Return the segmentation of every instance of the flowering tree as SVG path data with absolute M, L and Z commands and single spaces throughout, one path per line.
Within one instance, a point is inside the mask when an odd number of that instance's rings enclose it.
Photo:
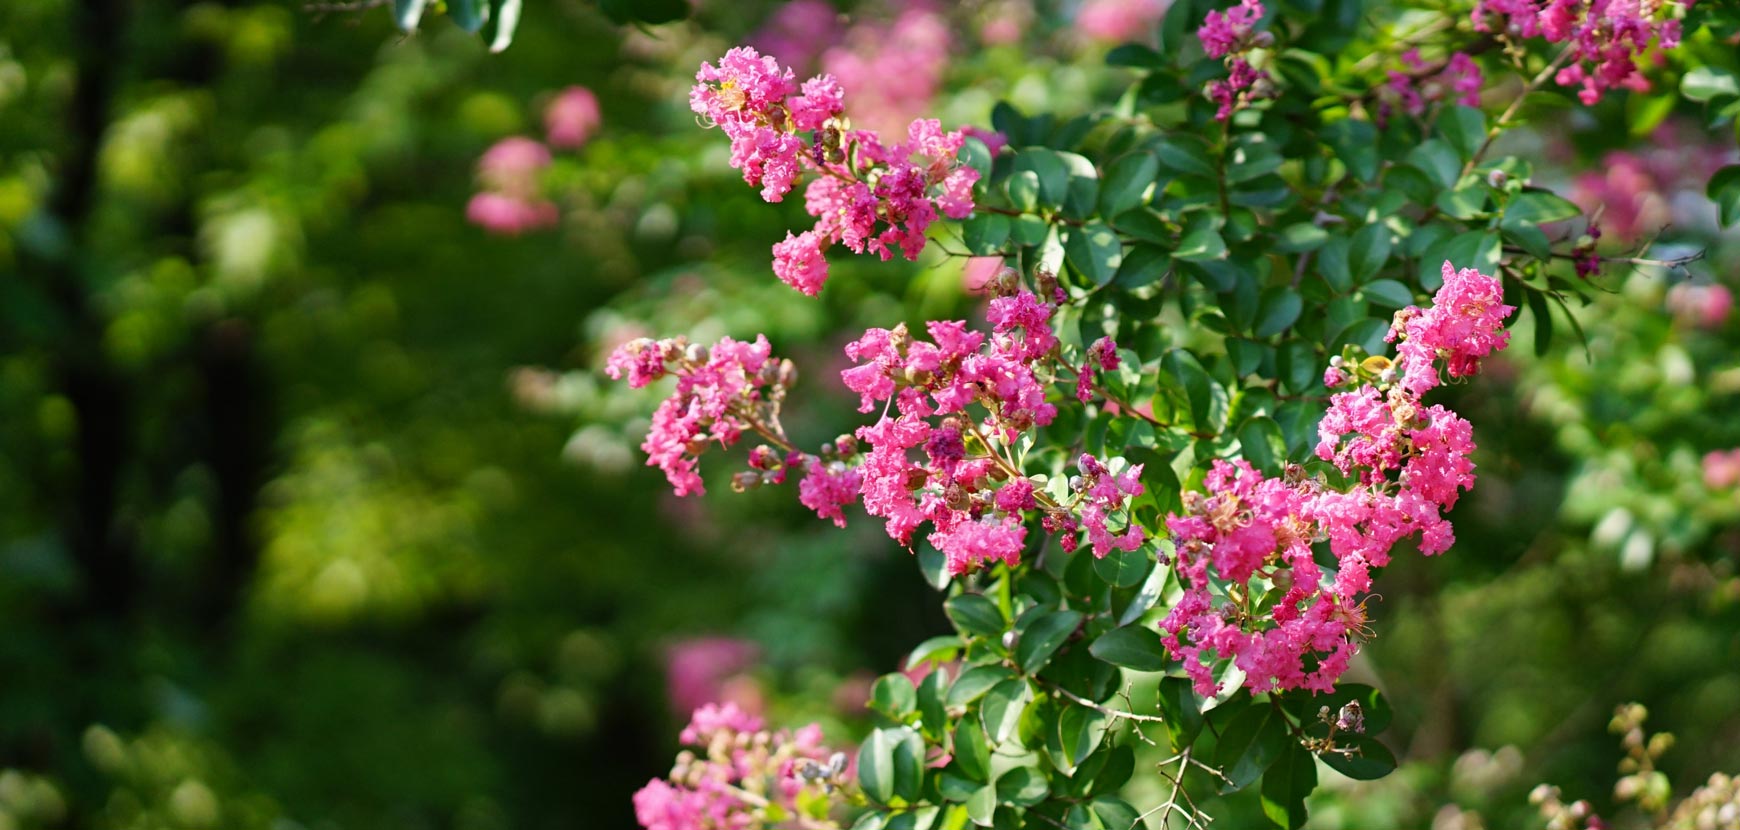
M 848 344 L 839 382 L 860 398 L 865 421 L 818 448 L 794 444 L 780 419 L 799 373 L 767 340 L 634 339 L 614 351 L 606 372 L 636 388 L 675 378 L 641 447 L 680 497 L 705 492 L 700 460 L 711 450 L 750 447 L 729 481 L 736 491 L 795 483 L 799 502 L 841 528 L 859 504 L 944 592 L 955 634 L 919 643 L 902 671 L 878 679 L 870 700 L 880 724 L 852 757 L 823 748 L 815 731 L 774 732 L 730 705 L 697 710 L 675 772 L 636 795 L 636 812 L 648 829 L 729 826 L 961 827 L 1203 825 L 1206 798 L 1253 788 L 1273 824 L 1302 827 L 1320 762 L 1353 779 L 1381 778 L 1397 764 L 1381 740 L 1390 705 L 1369 686 L 1338 682 L 1373 631 L 1367 620 L 1372 577 L 1401 547 L 1436 556 L 1455 547 L 1447 513 L 1474 484 L 1474 425 L 1428 395 L 1477 375 L 1483 358 L 1507 347 L 1518 308 L 1528 308 L 1539 350 L 1574 304 L 1597 296 L 1608 267 L 1680 268 L 1698 258 L 1649 259 L 1601 246 L 1600 216 L 1533 182 L 1530 163 L 1502 149 L 1531 101 L 1569 94 L 1588 107 L 1615 90 L 1650 91 L 1649 67 L 1690 33 L 1729 38 L 1737 21 L 1685 2 L 1484 0 L 1450 13 L 1329 3 L 1268 8 L 1254 0 L 1226 9 L 1178 0 L 1161 20 L 1159 49 L 1132 43 L 1107 58 L 1141 75 L 1111 110 L 1062 122 L 999 104 L 988 131 L 921 117 L 892 135 L 853 122 L 850 89 L 829 73 L 806 79 L 750 46 L 735 48 L 697 73 L 690 108 L 730 140 L 730 164 L 769 203 L 799 191 L 813 224 L 772 243 L 772 274 L 806 296 L 826 289 L 831 256 L 917 259 L 927 248 L 1000 261 L 986 285 L 985 324 L 939 319 L 868 330 Z M 1162 800 L 1142 811 L 1119 794 L 1134 776 L 1137 745 L 1161 748 Z M 1722 170 L 1710 194 L 1727 205 L 1735 178 Z

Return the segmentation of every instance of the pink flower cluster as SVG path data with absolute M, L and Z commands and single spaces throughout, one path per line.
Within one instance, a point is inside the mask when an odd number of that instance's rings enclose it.
M 812 724 L 791 732 L 766 730 L 761 720 L 728 703 L 722 706 L 707 704 L 696 710 L 679 739 L 694 750 L 682 751 L 668 778 L 652 780 L 632 797 L 637 819 L 644 830 L 694 830 L 773 826 L 798 815 L 811 820 L 824 820 L 847 776 L 847 757 L 823 745 L 820 726 Z
M 879 133 L 897 133 L 909 122 L 931 109 L 955 44 L 947 20 L 930 0 L 897 0 L 898 13 L 891 22 L 868 20 L 859 22 L 846 32 L 842 41 L 822 54 L 822 68 L 854 91 L 854 114 L 861 127 Z
M 963 574 L 992 561 L 1017 563 L 1026 543 L 1026 514 L 1042 509 L 1046 531 L 1062 534 L 1066 550 L 1077 547 L 1077 532 L 1084 529 L 1097 557 L 1116 549 L 1132 550 L 1143 542 L 1142 528 L 1125 518 L 1125 529 L 1116 533 L 1108 527 L 1115 514 L 1127 510 L 1128 498 L 1142 493 L 1139 464 L 1115 476 L 1096 458 L 1082 455 L 1075 497 L 1066 507 L 1037 492 L 1008 454 L 1021 434 L 1050 423 L 1058 410 L 1046 397 L 1055 369 L 1056 338 L 1049 325 L 1053 307 L 1025 289 L 991 300 L 987 316 L 993 327 L 989 338 L 960 321 L 929 322 L 930 342 L 913 339 L 904 327 L 872 329 L 846 349 L 856 365 L 841 375 L 847 387 L 861 395 L 861 411 L 885 410 L 877 423 L 859 429 L 856 436 L 869 446 L 860 467 L 865 511 L 884 520 L 886 532 L 899 543 L 910 546 L 914 532 L 926 521 L 934 527 L 927 540 L 946 556 L 950 573 Z M 1115 360 L 1115 346 L 1108 341 L 1098 352 L 1108 351 Z
M 816 221 L 812 229 L 788 237 L 773 247 L 773 270 L 781 280 L 808 295 L 818 294 L 829 274 L 825 251 L 838 243 L 857 253 L 875 253 L 887 261 L 897 253 L 914 260 L 927 244 L 927 228 L 941 215 L 964 219 L 973 209 L 972 189 L 979 173 L 957 161 L 965 136 L 961 131 L 944 131 L 934 118 L 911 121 L 904 142 L 888 146 L 873 132 L 850 129 L 843 118 L 842 87 L 831 75 L 819 75 L 797 86 L 792 71 L 747 47 L 730 50 L 717 67 L 704 63 L 691 94 L 691 107 L 731 137 L 731 163 L 770 203 L 782 200 L 806 170 L 815 174 L 805 189 L 805 209 Z
M 1457 52 L 1441 63 L 1432 63 L 1423 59 L 1417 49 L 1411 49 L 1401 56 L 1406 71 L 1390 69 L 1385 87 L 1386 99 L 1380 103 L 1380 117 L 1387 118 L 1390 109 L 1395 106 L 1412 116 L 1422 115 L 1430 104 L 1447 101 L 1467 106 L 1478 106 L 1480 93 L 1484 84 L 1484 76 L 1477 64 L 1465 53 Z
M 1244 461 L 1216 461 L 1205 481 L 1206 494 L 1186 493 L 1184 513 L 1166 519 L 1176 545 L 1175 567 L 1185 586 L 1185 594 L 1162 623 L 1164 638 L 1204 696 L 1220 691 L 1214 672 L 1216 661 L 1229 660 L 1245 674 L 1244 686 L 1259 692 L 1287 689 L 1331 690 L 1366 636 L 1363 597 L 1371 588 L 1371 570 L 1388 564 L 1393 546 L 1416 534 L 1421 552 L 1430 555 L 1448 550 L 1454 535 L 1443 515 L 1474 482 L 1472 427 L 1443 406 L 1423 406 L 1417 396 L 1439 382 L 1435 367 L 1417 363 L 1399 380 L 1386 359 L 1372 357 L 1359 367 L 1332 366 L 1334 386 L 1360 379 L 1358 387 L 1336 393 L 1319 427 L 1318 457 L 1334 465 L 1348 483 L 1345 491 L 1292 466 L 1282 478 L 1268 478 Z M 1427 360 L 1446 360 L 1454 377 L 1473 373 L 1480 357 L 1506 344 L 1501 322 L 1513 309 L 1497 304 L 1499 281 L 1470 269 L 1457 272 L 1446 262 L 1446 281 L 1429 309 L 1409 308 L 1399 315 L 1392 339 L 1431 347 Z M 1328 579 L 1313 557 L 1313 544 L 1327 540 L 1337 571 Z
M 1542 37 L 1553 43 L 1566 43 L 1572 51 L 1569 65 L 1559 71 L 1554 79 L 1562 86 L 1579 89 L 1578 95 L 1585 105 L 1594 105 L 1609 88 L 1621 88 L 1644 91 L 1649 88 L 1635 61 L 1653 44 L 1667 50 L 1678 46 L 1682 24 L 1673 14 L 1674 7 L 1684 5 L 1670 0 L 1477 0 L 1472 15 L 1476 31 L 1501 33 L 1514 38 Z
M 1706 486 L 1712 489 L 1726 489 L 1740 484 L 1740 447 L 1727 450 L 1718 450 L 1707 453 L 1702 460 L 1703 477 Z
M 495 234 L 514 235 L 555 226 L 559 218 L 558 207 L 543 195 L 542 175 L 552 162 L 550 147 L 573 150 L 583 146 L 601 125 L 601 115 L 596 95 L 586 87 L 569 86 L 556 95 L 544 109 L 547 145 L 529 137 L 515 136 L 503 139 L 492 146 L 479 158 L 477 175 L 481 188 L 467 204 L 467 220 Z
M 788 361 L 773 361 L 767 339 L 761 335 L 751 344 L 725 337 L 709 349 L 688 343 L 681 338 L 656 341 L 642 337 L 620 346 L 608 360 L 605 373 L 616 380 L 626 376 L 631 388 L 641 388 L 669 374 L 677 377 L 676 392 L 658 407 L 642 449 L 649 454 L 647 464 L 662 469 L 678 496 L 705 492 L 697 467 L 699 455 L 714 442 L 727 447 L 737 442 L 743 433 L 777 420 L 778 408 L 796 372 Z M 777 470 L 776 480 L 783 480 L 782 464 L 760 452 L 751 455 L 751 464 L 758 470 Z
M 1095 40 L 1113 43 L 1132 41 L 1152 42 L 1154 28 L 1166 11 L 1168 4 L 1165 0 L 1085 0 L 1077 14 L 1076 26 L 1085 35 Z
M 1669 290 L 1666 302 L 1669 310 L 1675 318 L 1683 323 L 1706 329 L 1718 329 L 1726 322 L 1734 306 L 1734 294 L 1722 283 L 1697 284 L 1681 282 Z
M 1240 4 L 1225 11 L 1210 11 L 1196 34 L 1208 56 L 1224 59 L 1228 72 L 1228 78 L 1209 82 L 1208 97 L 1218 105 L 1216 119 L 1224 122 L 1231 118 L 1232 114 L 1260 96 L 1257 89 L 1260 82 L 1266 85 L 1269 77 L 1267 72 L 1255 68 L 1246 57 L 1252 48 L 1266 48 L 1273 45 L 1273 36 L 1264 31 L 1254 29 L 1266 11 L 1260 0 L 1241 0 Z
M 482 188 L 467 204 L 467 220 L 493 233 L 511 235 L 553 226 L 558 220 L 557 206 L 542 196 L 541 173 L 552 163 L 551 154 L 545 146 L 533 139 L 517 136 L 501 140 L 487 150 L 478 161 L 478 178 Z
M 704 705 L 732 699 L 735 705 L 749 707 L 750 711 L 758 710 L 759 689 L 743 674 L 759 660 L 760 649 L 751 641 L 727 637 L 701 637 L 675 642 L 666 651 L 665 671 L 667 686 L 667 699 L 675 713 L 693 712 Z
M 1706 136 L 1673 121 L 1656 128 L 1646 145 L 1632 150 L 1617 150 L 1605 153 L 1596 169 L 1577 174 L 1568 198 L 1591 215 L 1599 210 L 1602 227 L 1628 243 L 1655 233 L 1667 225 L 1699 221 L 1689 213 L 1708 206 L 1702 192 L 1711 175 L 1736 157 L 1731 148 L 1708 140 Z
M 1048 399 L 1062 361 L 1051 320 L 1055 307 L 1010 281 L 1000 281 L 987 311 L 991 332 L 972 331 L 963 320 L 927 323 L 930 341 L 914 339 L 904 326 L 870 330 L 845 349 L 854 366 L 841 372 L 845 386 L 860 395 L 863 413 L 883 409 L 878 420 L 810 455 L 790 448 L 778 423 L 778 409 L 796 371 L 771 359 L 765 337 L 750 345 L 725 338 L 709 351 L 678 340 L 634 340 L 617 349 L 605 371 L 638 389 L 669 374 L 677 376 L 676 392 L 659 406 L 644 444 L 650 466 L 661 467 L 679 496 L 702 491 L 696 460 L 711 442 L 729 445 L 751 430 L 786 448 L 784 455 L 763 444 L 750 451 L 747 469 L 733 477 L 734 489 L 784 482 L 790 469 L 802 469 L 798 500 L 824 518 L 845 526 L 844 507 L 859 500 L 895 540 L 910 547 L 915 532 L 928 521 L 928 541 L 945 554 L 951 574 L 963 574 L 993 561 L 1017 564 L 1026 545 L 1029 519 L 1034 517 L 1071 552 L 1085 540 L 1098 558 L 1114 550 L 1135 551 L 1146 537 L 1129 515 L 1130 500 L 1142 494 L 1141 466 L 1112 465 L 1085 453 L 1077 461 L 1078 472 L 1058 498 L 1041 492 L 1022 472 L 1017 450 L 1022 435 L 1053 422 L 1058 406 Z M 1118 367 L 1117 344 L 1103 337 L 1084 350 L 1082 378 Z M 1078 389 L 1078 398 L 1091 399 L 1092 386 Z

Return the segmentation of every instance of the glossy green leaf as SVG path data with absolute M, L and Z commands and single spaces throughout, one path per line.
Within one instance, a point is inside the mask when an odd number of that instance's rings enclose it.
M 1358 780 L 1374 780 L 1384 777 L 1396 768 L 1397 762 L 1393 753 L 1388 747 L 1370 737 L 1360 737 L 1350 740 L 1337 736 L 1337 744 L 1354 750 L 1350 755 L 1330 750 L 1319 755 L 1327 765 L 1346 776 Z
M 466 32 L 475 34 L 480 31 L 486 20 L 488 7 L 484 4 L 484 0 L 447 0 L 446 5 L 448 13 L 456 24 Z
M 982 827 L 988 827 L 992 826 L 997 803 L 997 792 L 993 785 L 988 784 L 974 792 L 966 802 L 967 813 L 972 823 Z
M 1013 734 L 1023 712 L 1032 698 L 1032 690 L 1024 679 L 1012 678 L 1001 682 L 994 686 L 985 694 L 980 706 L 980 717 L 986 739 L 993 745 L 999 745 L 1007 741 Z
M 1286 441 L 1280 425 L 1270 418 L 1257 415 L 1246 421 L 1238 431 L 1242 456 L 1259 470 L 1270 476 L 1279 476 L 1287 460 Z
M 492 53 L 500 53 L 511 45 L 520 19 L 522 8 L 522 0 L 490 0 L 490 14 L 483 31 L 483 37 Z M 638 18 L 646 22 L 664 22 Z M 660 6 L 667 4 L 660 0 Z M 686 14 L 686 5 L 682 11 Z
M 1359 297 L 1385 307 L 1398 309 L 1414 304 L 1413 292 L 1406 286 L 1395 280 L 1384 279 L 1374 281 L 1362 287 L 1359 292 Z
M 1113 163 L 1107 171 L 1101 184 L 1099 196 L 1099 210 L 1101 215 L 1108 218 L 1114 217 L 1142 203 L 1145 192 L 1152 185 L 1159 171 L 1159 162 L 1153 155 L 1144 152 L 1128 155 Z
M 1015 650 L 1015 658 L 1022 671 L 1030 674 L 1036 672 L 1046 664 L 1080 624 L 1083 615 L 1071 609 L 1047 613 L 1037 617 L 1021 632 Z
M 408 32 L 416 29 L 427 4 L 427 0 L 393 0 L 393 12 L 396 23 L 401 30 Z
M 1681 84 L 1681 91 L 1684 96 L 1694 101 L 1705 102 L 1728 97 L 1740 96 L 1740 79 L 1730 70 L 1717 66 L 1704 65 L 1694 67 L 1683 76 Z
M 1296 830 L 1305 826 L 1307 815 L 1305 799 L 1316 788 L 1317 778 L 1314 755 L 1297 744 L 1292 744 L 1263 776 L 1260 793 L 1262 809 L 1267 817 L 1278 826 L 1287 830 Z
M 1096 286 L 1106 285 L 1115 277 L 1124 257 L 1121 243 L 1116 233 L 1108 226 L 1096 220 L 1069 231 L 1065 248 L 1068 261 Z
M 895 785 L 895 770 L 894 751 L 899 738 L 890 734 L 889 730 L 877 729 L 860 746 L 857 759 L 858 782 L 865 795 L 877 803 L 886 804 L 893 800 Z
M 947 599 L 944 605 L 945 614 L 963 634 L 998 637 L 1007 629 L 1007 622 L 996 603 L 982 594 L 964 593 Z
M 979 720 L 974 718 L 964 718 L 957 723 L 953 736 L 953 758 L 963 773 L 978 782 L 988 782 L 990 766 L 990 751 L 983 728 Z
M 914 710 L 916 705 L 916 688 L 910 679 L 901 673 L 892 673 L 880 676 L 873 685 L 870 703 L 870 708 L 894 720 L 899 720 Z
M 1001 253 L 1009 238 L 1011 224 L 1009 218 L 1002 214 L 986 212 L 977 212 L 962 224 L 963 241 L 969 253 L 978 256 L 983 256 Z
M 1220 784 L 1222 793 L 1236 791 L 1257 780 L 1281 755 L 1290 741 L 1285 723 L 1281 721 L 1274 707 L 1266 703 L 1255 703 L 1237 713 L 1223 729 L 1215 749 L 1212 763 L 1221 770 L 1226 779 Z
M 1485 141 L 1487 133 L 1487 122 L 1485 114 L 1481 110 L 1461 105 L 1452 105 L 1444 109 L 1439 116 L 1438 127 L 1444 138 L 1457 152 L 1460 158 L 1465 161 L 1472 157 Z
M 1171 253 L 1174 259 L 1195 262 L 1220 259 L 1226 256 L 1227 249 L 1224 241 L 1218 233 L 1210 229 L 1204 228 L 1189 232 L 1181 239 L 1177 248 Z
M 1001 666 L 975 666 L 965 670 L 955 681 L 949 690 L 945 700 L 947 707 L 958 708 L 969 704 L 983 696 L 993 687 L 1013 677 L 1012 672 Z
M 1303 310 L 1303 299 L 1297 291 L 1285 286 L 1274 286 L 1264 291 L 1258 306 L 1253 332 L 1258 337 L 1263 338 L 1275 336 L 1290 328 L 1299 318 Z
M 1039 203 L 1052 208 L 1060 207 L 1069 193 L 1070 171 L 1057 152 L 1043 147 L 1023 148 L 1015 157 L 1014 173 L 1031 172 L 1037 180 Z
M 1109 630 L 1094 640 L 1088 649 L 1092 655 L 1110 664 L 1139 671 L 1152 672 L 1164 670 L 1167 665 L 1166 652 L 1158 634 L 1150 629 L 1137 626 L 1126 626 Z

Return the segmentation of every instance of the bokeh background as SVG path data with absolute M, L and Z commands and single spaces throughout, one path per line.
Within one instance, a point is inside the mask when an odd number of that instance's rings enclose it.
M 821 300 L 807 300 L 771 278 L 768 253 L 802 205 L 766 205 L 727 168 L 725 141 L 697 126 L 686 98 L 695 65 L 742 41 L 840 77 L 861 123 L 886 126 L 922 114 L 983 126 L 998 99 L 1064 118 L 1114 103 L 1131 79 L 1102 59 L 1117 42 L 1151 39 L 1164 0 L 699 2 L 689 21 L 621 27 L 578 0 L 530 4 L 514 44 L 500 55 L 440 18 L 402 36 L 385 9 L 246 0 L 6 0 L 0 17 L 0 828 L 632 828 L 631 792 L 667 769 L 689 707 L 726 698 L 785 722 L 820 721 L 839 743 L 860 735 L 867 683 L 948 623 L 911 559 L 859 514 L 839 532 L 778 491 L 731 495 L 720 472 L 706 498 L 676 500 L 635 448 L 656 397 L 606 385 L 596 371 L 612 345 L 637 335 L 768 336 L 807 371 L 786 421 L 801 443 L 820 443 L 860 422 L 832 377 L 849 331 L 977 311 L 987 264 L 949 255 L 947 235 L 917 264 L 842 261 Z M 1457 510 L 1459 545 L 1437 560 L 1402 556 L 1377 585 L 1375 640 L 1351 677 L 1381 686 L 1399 710 L 1389 739 L 1407 764 L 1386 781 L 1333 783 L 1313 798 L 1313 827 L 1468 826 L 1537 827 L 1524 793 L 1544 780 L 1607 807 L 1619 749 L 1605 725 L 1616 704 L 1637 699 L 1679 740 L 1663 765 L 1686 792 L 1713 770 L 1740 771 L 1740 454 L 1740 324 L 1729 312 L 1739 247 L 1702 191 L 1712 171 L 1737 159 L 1734 127 L 1699 100 L 1616 95 L 1527 132 L 1539 180 L 1603 215 L 1608 252 L 1710 250 L 1687 270 L 1609 267 L 1605 299 L 1578 312 L 1584 333 L 1537 344 L 1527 322 L 1482 383 L 1450 392 L 1478 430 L 1481 485 Z M 1684 65 L 1736 66 L 1732 45 L 1694 42 L 1659 72 L 1670 91 Z

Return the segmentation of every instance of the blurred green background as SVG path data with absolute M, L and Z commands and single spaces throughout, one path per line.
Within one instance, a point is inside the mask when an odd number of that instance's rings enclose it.
M 802 443 L 819 443 L 859 422 L 830 377 L 852 330 L 974 311 L 963 262 L 939 245 L 918 265 L 842 261 L 821 300 L 807 300 L 771 279 L 767 258 L 802 205 L 765 205 L 727 168 L 724 140 L 697 127 L 685 99 L 694 66 L 753 36 L 801 66 L 905 66 L 913 77 L 866 95 L 888 120 L 924 114 L 982 126 L 999 98 L 1066 116 L 1113 102 L 1129 78 L 1102 66 L 1107 47 L 1151 32 L 1160 4 L 1139 2 L 872 3 L 775 18 L 778 3 L 703 2 L 693 20 L 657 27 L 617 27 L 586 2 L 531 3 L 513 47 L 498 56 L 442 19 L 404 37 L 384 10 L 216 0 L 8 0 L 0 5 L 0 761 L 0 828 L 631 828 L 631 791 L 667 771 L 687 706 L 722 695 L 786 721 L 821 720 L 837 742 L 854 739 L 868 680 L 947 623 L 909 558 L 860 514 L 840 533 L 777 491 L 676 501 L 635 448 L 654 398 L 603 385 L 594 372 L 611 345 L 638 334 L 767 335 L 808 372 L 787 420 Z M 1664 765 L 1688 789 L 1713 769 L 1740 770 L 1740 495 L 1706 475 L 1705 453 L 1740 445 L 1740 323 L 1701 313 L 1740 255 L 1683 162 L 1689 148 L 1732 162 L 1735 133 L 1686 100 L 1645 112 L 1619 96 L 1533 136 L 1562 193 L 1619 200 L 1668 230 L 1656 247 L 1711 246 L 1690 273 L 1608 271 L 1613 294 L 1583 312 L 1588 346 L 1561 335 L 1535 356 L 1526 322 L 1491 381 L 1452 392 L 1481 441 L 1481 486 L 1457 511 L 1459 545 L 1440 559 L 1403 556 L 1379 583 L 1374 642 L 1349 677 L 1379 684 L 1399 709 L 1392 738 L 1408 765 L 1385 782 L 1333 784 L 1313 801 L 1314 827 L 1427 826 L 1479 809 L 1488 826 L 1534 826 L 1522 793 L 1543 779 L 1606 805 L 1619 749 L 1604 727 L 1615 704 L 1640 699 L 1680 740 Z M 539 185 L 560 214 L 553 227 L 501 236 L 467 222 L 479 155 L 504 136 L 543 136 L 542 106 L 570 84 L 595 91 L 602 119 L 584 147 L 557 150 Z M 1685 60 L 1735 62 L 1718 44 L 1692 45 Z M 1618 151 L 1644 179 L 1613 182 Z M 947 61 L 900 49 L 942 42 Z

